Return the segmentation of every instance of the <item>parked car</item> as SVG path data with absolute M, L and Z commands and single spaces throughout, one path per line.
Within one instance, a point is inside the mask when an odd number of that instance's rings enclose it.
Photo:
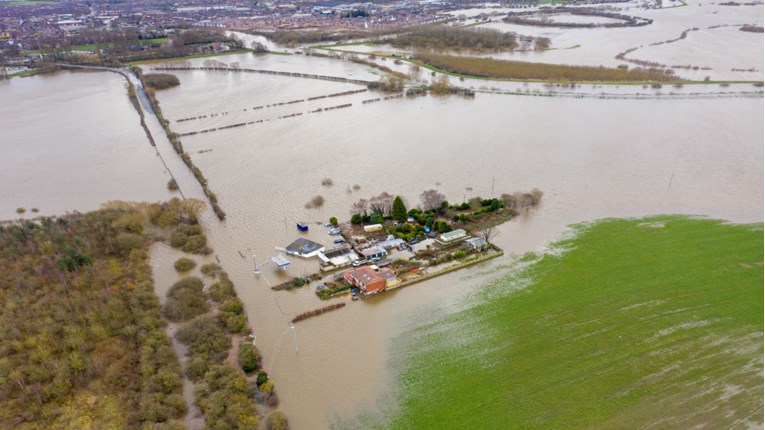
M 434 238 L 438 235 L 436 234 L 438 233 L 431 231 L 427 233 L 427 236 L 430 238 Z
M 366 263 L 362 260 L 356 260 L 352 262 L 352 266 L 355 267 L 359 267 Z
M 337 235 L 341 234 L 341 230 L 337 228 L 333 228 L 327 233 L 330 235 Z
M 315 286 L 315 291 L 318 292 L 325 290 L 329 287 L 325 286 L 327 285 L 321 284 L 316 287 Z
M 346 240 L 342 238 L 341 238 L 334 240 L 334 243 L 337 244 L 341 244 L 346 242 Z
M 420 238 L 414 238 L 409 241 L 410 246 L 418 243 L 422 241 L 424 239 Z

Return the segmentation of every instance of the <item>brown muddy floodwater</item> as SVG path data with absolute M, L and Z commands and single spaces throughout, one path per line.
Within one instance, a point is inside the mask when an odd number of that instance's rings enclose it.
M 512 253 L 540 250 L 572 223 L 600 218 L 672 213 L 705 215 L 737 222 L 763 221 L 762 99 L 674 100 L 577 100 L 478 94 L 475 99 L 426 97 L 361 104 L 382 95 L 369 92 L 255 110 L 251 108 L 359 88 L 350 84 L 261 75 L 196 71 L 177 73 L 182 85 L 158 95 L 173 130 L 184 133 L 250 121 L 269 120 L 259 124 L 183 137 L 184 146 L 204 172 L 229 216 L 225 224 L 210 222 L 212 243 L 246 305 L 266 366 L 276 380 L 285 412 L 296 429 L 325 428 L 361 413 L 385 410 L 394 394 L 387 345 L 409 321 L 427 319 L 465 305 L 464 297 L 491 279 L 506 273 L 510 257 L 361 302 L 350 302 L 342 309 L 297 323 L 293 334 L 288 321 L 301 312 L 324 306 L 309 287 L 298 290 L 274 292 L 268 286 L 317 271 L 318 261 L 294 258 L 285 275 L 267 264 L 258 278 L 252 272 L 254 261 L 261 263 L 299 236 L 294 222 L 307 220 L 312 228 L 304 236 L 329 246 L 332 242 L 321 225 L 331 216 L 348 219 L 351 202 L 386 191 L 403 196 L 413 206 L 424 189 L 437 188 L 453 203 L 476 195 L 487 196 L 537 187 L 546 192 L 542 207 L 503 226 L 497 242 Z M 324 59 L 298 57 L 290 60 L 301 72 L 323 74 Z M 319 193 L 327 200 L 321 209 L 304 209 L 304 204 Z M 349 108 L 310 114 L 317 108 L 349 103 Z M 175 120 L 213 114 L 217 116 L 181 122 Z M 331 188 L 320 184 L 325 176 L 335 181 Z M 298 112 L 303 116 L 278 119 Z
M 763 98 L 656 100 L 567 99 L 478 94 L 474 99 L 426 97 L 361 103 L 383 95 L 367 92 L 254 110 L 259 106 L 360 89 L 357 85 L 268 75 L 177 71 L 181 86 L 157 94 L 174 131 L 184 133 L 242 122 L 270 120 L 259 124 L 184 137 L 183 146 L 204 173 L 229 218 L 221 224 L 209 212 L 204 215 L 211 243 L 246 306 L 265 365 L 275 380 L 283 409 L 295 429 L 322 429 L 360 414 L 387 410 L 395 393 L 388 346 L 405 325 L 425 321 L 464 306 L 469 293 L 508 272 L 512 256 L 356 303 L 342 297 L 329 302 L 347 301 L 345 308 L 300 322 L 291 330 L 289 321 L 299 313 L 324 306 L 310 288 L 273 292 L 268 286 L 317 271 L 319 261 L 294 258 L 285 275 L 267 264 L 258 278 L 252 272 L 254 261 L 261 264 L 299 236 L 294 222 L 309 221 L 311 230 L 303 236 L 330 246 L 324 223 L 331 216 L 348 219 L 351 202 L 386 191 L 403 196 L 411 207 L 418 204 L 421 191 L 436 187 L 453 203 L 478 195 L 485 197 L 537 187 L 546 192 L 541 207 L 502 226 L 497 243 L 512 254 L 541 250 L 573 223 L 608 217 L 625 217 L 664 213 L 696 214 L 738 222 L 763 221 Z M 55 207 L 52 211 L 96 208 L 101 201 L 115 198 L 146 200 L 167 199 L 165 168 L 146 142 L 118 75 L 64 73 L 29 81 L 15 79 L 0 88 L 3 135 L 1 146 L 17 152 L 0 160 L 3 171 L 2 199 L 4 219 L 13 217 L 17 206 Z M 218 60 L 309 73 L 372 79 L 376 71 L 354 64 L 301 56 L 217 57 Z M 199 189 L 154 127 L 159 150 L 188 195 L 199 196 Z M 36 161 L 58 177 L 58 181 L 30 181 L 24 174 Z M 160 292 L 176 279 L 170 269 L 155 268 Z M 319 193 L 327 202 L 319 209 L 305 209 L 304 204 Z M 74 160 L 89 160 L 72 170 L 58 159 L 62 153 Z M 100 128 L 103 121 L 87 122 L 102 110 L 104 128 L 95 138 L 80 138 Z M 110 192 L 80 192 L 94 182 Z M 351 107 L 317 113 L 306 112 L 349 103 Z M 161 252 L 157 261 L 171 263 L 173 253 Z M 321 186 L 324 177 L 333 178 L 334 186 Z M 209 118 L 180 122 L 176 120 L 205 115 Z M 52 126 L 37 126 L 50 116 Z M 128 156 L 120 153 L 135 144 Z M 301 116 L 278 119 L 298 112 Z
M 166 200 L 172 196 L 165 186 L 169 178 L 139 124 L 139 116 L 128 100 L 124 77 L 114 73 L 93 72 L 60 72 L 53 75 L 19 78 L 0 82 L 0 177 L 0 219 L 17 218 L 16 208 L 26 208 L 26 217 L 34 217 L 31 208 L 39 208 L 39 214 L 50 215 L 75 210 L 84 211 L 96 209 L 105 201 L 118 199 L 151 201 Z

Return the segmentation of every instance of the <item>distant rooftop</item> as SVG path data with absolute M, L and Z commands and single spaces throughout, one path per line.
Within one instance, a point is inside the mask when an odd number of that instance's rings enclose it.
M 303 238 L 300 238 L 285 248 L 287 252 L 299 255 L 307 255 L 320 250 L 324 248 L 324 246 L 320 244 Z

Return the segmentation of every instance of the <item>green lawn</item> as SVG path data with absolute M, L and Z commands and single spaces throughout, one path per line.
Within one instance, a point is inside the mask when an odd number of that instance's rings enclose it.
M 582 429 L 655 428 L 690 428 L 706 422 L 708 428 L 743 428 L 746 421 L 763 423 L 763 225 L 730 225 L 715 221 L 663 216 L 639 220 L 606 220 L 590 226 L 578 226 L 579 236 L 556 245 L 569 250 L 558 257 L 547 255 L 522 273 L 509 276 L 484 288 L 471 308 L 411 330 L 394 343 L 394 365 L 399 373 L 396 411 L 376 427 L 398 429 L 445 429 L 578 428 Z

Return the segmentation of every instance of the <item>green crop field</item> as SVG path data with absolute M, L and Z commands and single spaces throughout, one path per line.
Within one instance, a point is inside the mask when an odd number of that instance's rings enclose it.
M 567 250 L 559 255 L 547 255 L 529 267 L 492 284 L 479 293 L 474 306 L 410 330 L 394 344 L 394 363 L 399 381 L 393 413 L 371 426 L 396 429 L 552 429 L 689 428 L 706 423 L 706 428 L 746 428 L 746 423 L 763 423 L 763 225 L 731 225 L 719 221 L 663 216 L 637 220 L 607 220 L 577 227 L 578 235 L 555 245 Z

